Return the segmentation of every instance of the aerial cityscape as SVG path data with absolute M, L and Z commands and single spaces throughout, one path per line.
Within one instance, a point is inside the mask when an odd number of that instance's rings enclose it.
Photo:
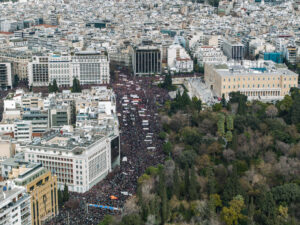
M 295 225 L 300 224 L 300 19 L 300 0 L 60 0 L 0 0 L 0 225 L 264 225 Z

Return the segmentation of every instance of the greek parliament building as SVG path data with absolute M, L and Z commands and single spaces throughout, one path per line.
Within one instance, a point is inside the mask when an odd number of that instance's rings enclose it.
M 229 93 L 239 91 L 250 99 L 260 99 L 271 100 L 282 99 L 285 95 L 289 94 L 290 88 L 298 86 L 298 75 L 290 70 L 283 64 L 277 64 L 271 61 L 266 61 L 262 60 L 256 61 L 247 61 L 245 60 L 238 63 L 236 62 L 229 62 L 221 64 L 205 64 L 205 72 L 204 76 L 205 82 L 210 88 L 216 96 L 220 97 L 224 94 L 227 99 L 229 98 Z
M 75 78 L 79 79 L 81 85 L 88 84 L 108 84 L 110 81 L 109 62 L 109 58 L 105 52 L 98 52 L 80 51 L 82 52 L 77 52 L 71 55 L 63 53 L 61 54 L 50 54 L 46 56 L 33 56 L 31 61 L 28 65 L 28 70 L 29 86 L 47 86 L 50 82 L 51 84 L 55 78 L 58 86 L 72 86 L 73 80 Z
M 149 75 L 161 74 L 162 64 L 161 49 L 158 47 L 150 45 L 145 45 L 141 46 L 137 46 L 133 47 L 132 56 L 133 73 L 138 76 Z

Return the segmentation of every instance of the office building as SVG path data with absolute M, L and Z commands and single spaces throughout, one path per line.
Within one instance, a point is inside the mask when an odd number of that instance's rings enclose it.
M 29 85 L 34 86 L 46 86 L 56 80 L 58 86 L 72 86 L 74 78 L 77 78 L 80 82 L 81 85 L 90 84 L 109 84 L 110 80 L 109 62 L 109 58 L 105 52 L 98 52 L 80 51 L 82 52 L 77 52 L 73 55 L 65 54 L 51 54 L 48 56 L 34 56 L 32 61 L 29 65 L 28 69 L 29 73 Z
M 282 64 L 276 64 L 271 61 L 243 61 L 239 64 L 233 62 L 221 64 L 205 64 L 205 74 L 204 76 L 205 82 L 210 88 L 216 96 L 220 97 L 224 94 L 227 99 L 230 92 L 235 92 L 239 91 L 244 94 L 250 99 L 270 99 L 268 100 L 277 99 L 282 99 L 285 95 L 289 94 L 290 88 L 298 86 L 298 75 L 295 73 L 289 70 Z
M 105 52 L 96 52 L 82 51 L 80 52 L 76 52 L 72 58 L 72 65 L 73 77 L 75 77 L 79 80 L 81 85 L 90 84 L 109 84 L 110 80 L 109 62 L 109 58 Z
M 72 86 L 72 80 L 73 82 L 71 67 L 71 56 L 67 54 L 52 54 L 48 57 L 49 65 L 49 82 L 52 83 L 55 79 L 56 81 L 58 86 Z
M 225 39 L 223 43 L 223 50 L 224 54 L 228 57 L 229 61 L 230 59 L 237 60 L 243 60 L 244 58 L 244 45 L 241 43 L 237 42 L 233 40 L 229 40 Z
M 49 113 L 49 117 L 50 121 L 49 122 L 51 127 L 53 128 L 57 128 L 61 127 L 65 125 L 70 125 L 71 123 L 71 110 L 70 106 L 64 106 L 60 105 L 50 109 Z
M 137 76 L 150 75 L 161 74 L 161 67 L 162 63 L 161 52 L 160 48 L 159 48 L 155 46 L 146 45 L 142 46 L 137 46 L 133 48 L 132 62 L 134 75 Z
M 96 130 L 88 132 L 84 132 L 82 130 L 71 132 L 66 132 L 50 131 L 44 135 L 41 139 L 27 145 L 25 149 L 25 160 L 35 162 L 42 163 L 43 166 L 57 176 L 57 181 L 59 189 L 63 189 L 64 185 L 67 184 L 70 191 L 78 192 L 82 193 L 87 191 L 97 183 L 103 179 L 111 171 L 112 167 L 111 158 L 112 160 L 111 149 L 111 137 L 100 133 Z
M 25 111 L 22 115 L 22 120 L 27 121 L 31 121 L 32 129 L 32 135 L 34 136 L 38 136 L 43 133 L 47 130 L 49 126 L 48 115 L 48 110 L 43 111 L 39 110 L 31 110 L 29 111 Z

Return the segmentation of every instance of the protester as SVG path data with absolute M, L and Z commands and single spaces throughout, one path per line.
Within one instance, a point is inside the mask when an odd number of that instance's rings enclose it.
M 102 181 L 97 184 L 87 192 L 82 194 L 78 193 L 70 193 L 70 199 L 79 199 L 81 204 L 76 208 L 62 207 L 58 216 L 51 220 L 48 224 L 82 224 L 97 225 L 106 214 L 117 214 L 121 211 L 112 211 L 105 209 L 90 207 L 87 208 L 87 203 L 110 206 L 122 209 L 127 198 L 136 193 L 137 185 L 137 180 L 145 171 L 150 166 L 156 165 L 163 162 L 164 156 L 162 149 L 163 141 L 157 137 L 161 129 L 157 112 L 158 107 L 162 105 L 168 98 L 168 92 L 165 90 L 153 85 L 154 77 L 141 78 L 137 77 L 131 77 L 121 74 L 116 82 L 112 85 L 117 96 L 117 112 L 121 114 L 119 118 L 120 127 L 121 159 L 121 165 L 112 172 Z M 148 120 L 148 124 L 143 126 L 143 121 Z

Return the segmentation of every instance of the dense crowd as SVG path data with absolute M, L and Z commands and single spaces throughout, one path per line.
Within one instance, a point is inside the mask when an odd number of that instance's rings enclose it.
M 112 85 L 117 96 L 117 110 L 119 117 L 120 126 L 121 160 L 121 165 L 117 168 L 104 179 L 87 192 L 82 194 L 76 193 L 70 193 L 70 199 L 79 202 L 77 207 L 62 207 L 58 216 L 51 220 L 48 224 L 98 224 L 106 214 L 122 213 L 119 211 L 112 211 L 104 209 L 89 207 L 87 209 L 86 203 L 111 206 L 122 209 L 127 198 L 135 194 L 137 187 L 137 178 L 142 175 L 147 167 L 163 162 L 164 158 L 162 151 L 162 142 L 158 137 L 160 130 L 160 125 L 157 110 L 168 98 L 168 92 L 152 84 L 153 78 L 134 78 L 124 75 L 120 75 L 118 80 Z M 113 200 L 109 197 L 114 196 L 118 198 Z M 146 120 L 149 121 L 147 125 L 142 122 Z M 124 105 L 124 95 L 127 103 Z M 138 97 L 137 101 L 133 100 Z

